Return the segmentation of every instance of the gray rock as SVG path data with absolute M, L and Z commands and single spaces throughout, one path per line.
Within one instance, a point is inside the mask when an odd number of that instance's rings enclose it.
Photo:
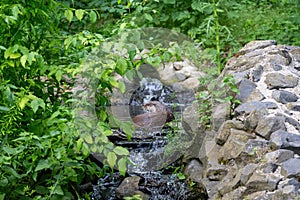
M 270 200 L 270 198 L 268 194 L 267 195 L 267 191 L 258 191 L 251 193 L 243 197 L 243 199 L 248 200 L 248 199 L 251 200 Z
M 231 133 L 228 139 L 224 145 L 220 150 L 219 155 L 219 160 L 225 161 L 229 160 L 233 158 L 237 158 L 243 151 L 245 146 L 249 139 L 254 139 L 256 135 L 250 134 L 242 130 L 231 129 Z
M 244 147 L 243 151 L 239 157 L 240 161 L 246 164 L 250 162 L 254 162 L 261 161 L 263 155 L 268 151 L 270 147 L 269 145 L 269 141 L 268 141 L 264 139 L 249 139 Z
M 295 111 L 298 111 L 299 113 L 300 109 L 300 102 L 291 102 L 287 104 L 286 105 L 289 110 Z
M 138 192 L 139 188 L 139 185 L 140 177 L 136 176 L 131 176 L 133 177 L 129 177 L 125 178 L 115 191 L 116 191 L 116 196 L 119 198 L 123 199 L 123 197 L 129 197 L 134 195 Z
M 256 133 L 266 139 L 269 139 L 271 134 L 272 133 L 278 130 L 283 130 L 285 131 L 286 129 L 285 125 L 285 121 L 284 117 L 274 116 L 276 117 L 271 117 L 263 118 L 259 121 L 257 126 L 255 130 Z
M 253 72 L 252 70 L 252 75 L 251 79 L 255 82 L 261 81 L 260 80 L 263 73 L 263 66 L 261 65 L 257 66 L 259 67 L 254 68 Z
M 190 180 L 198 183 L 202 183 L 202 179 L 203 167 L 201 163 L 197 160 L 193 159 L 195 160 L 190 161 L 186 167 L 185 166 L 184 174 L 187 175 L 190 179 Z
M 228 172 L 229 171 L 227 167 L 223 165 L 219 165 L 217 166 L 209 167 L 207 171 L 206 176 L 210 181 L 219 181 L 223 179 L 226 175 Z
M 248 181 L 250 177 L 251 177 L 253 173 L 256 169 L 258 165 L 258 164 L 251 163 L 245 166 L 245 167 L 241 169 L 241 183 L 245 185 Z
M 267 109 L 264 109 L 260 110 L 255 110 L 249 114 L 246 118 L 245 123 L 244 121 L 245 126 L 245 130 L 250 131 L 248 132 L 253 132 L 256 128 L 259 121 L 265 117 L 268 113 Z
M 282 70 L 282 66 L 278 64 L 274 64 L 273 67 L 273 68 L 275 71 L 279 71 Z
M 285 104 L 289 102 L 296 102 L 298 99 L 298 97 L 294 94 L 290 92 L 286 91 L 278 90 L 276 90 L 272 92 L 272 98 L 273 98 L 278 102 Z
M 213 130 L 218 131 L 218 130 L 225 121 L 229 118 L 230 114 L 230 105 L 227 103 L 223 103 L 215 106 L 212 111 L 211 118 L 211 125 Z
M 258 191 L 267 190 L 272 191 L 276 189 L 278 183 L 281 179 L 282 178 L 280 174 L 272 173 L 265 173 L 261 171 L 256 170 L 253 174 L 249 179 L 246 185 L 248 191 Z
M 279 73 L 270 73 L 266 75 L 266 78 L 265 83 L 267 84 L 267 88 L 270 89 L 288 88 L 292 88 L 298 85 L 298 78 L 292 75 L 286 75 Z
M 265 109 L 272 109 L 277 108 L 277 105 L 275 103 L 271 102 L 266 102 L 254 101 L 252 102 L 247 102 L 240 105 L 235 109 L 235 115 L 249 114 L 254 111 L 257 111 Z
M 264 157 L 267 162 L 271 162 L 276 163 L 278 164 L 283 162 L 289 159 L 294 157 L 294 152 L 289 150 L 281 149 L 271 152 L 267 153 Z
M 297 154 L 300 154 L 300 135 L 295 134 L 287 132 L 282 130 L 278 130 L 271 134 L 270 140 L 270 144 L 273 149 L 285 149 L 290 150 Z
M 226 142 L 231 132 L 231 129 L 243 129 L 244 127 L 244 126 L 241 121 L 235 120 L 226 120 L 219 129 L 215 139 L 217 144 L 222 145 Z
M 224 197 L 223 195 L 222 200 L 239 200 L 243 199 L 244 193 L 245 192 L 247 188 L 245 186 L 241 186 L 232 191 L 228 193 L 224 194 Z
M 281 171 L 282 175 L 283 175 L 288 178 L 290 178 L 294 177 L 299 179 L 300 177 L 300 158 L 292 158 L 282 163 L 281 168 L 282 166 Z
M 255 89 L 257 87 L 255 83 L 254 83 L 248 79 L 243 79 L 240 84 L 238 89 L 239 89 L 240 94 L 236 95 L 236 99 L 240 100 L 242 103 L 247 102 L 247 100 Z
M 243 55 L 247 53 L 252 52 L 259 49 L 263 49 L 267 47 L 272 45 L 276 45 L 277 42 L 274 40 L 265 40 L 261 41 L 252 41 L 246 44 L 238 53 Z

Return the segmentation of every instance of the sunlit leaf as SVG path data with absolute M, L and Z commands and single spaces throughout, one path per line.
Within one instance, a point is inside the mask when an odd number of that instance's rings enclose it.
M 84 10 L 80 9 L 76 10 L 75 11 L 75 15 L 78 19 L 80 22 L 82 19 L 84 14 Z
M 153 21 L 153 18 L 150 14 L 146 13 L 145 12 L 144 17 L 145 19 L 151 22 Z
M 64 195 L 64 193 L 60 185 L 56 185 L 55 189 L 53 190 L 53 194 Z
M 18 58 L 22 55 L 20 53 L 13 53 L 8 56 L 12 59 L 14 59 Z
M 21 64 L 24 68 L 28 57 L 28 56 L 26 53 L 25 55 L 23 55 L 20 59 Z
M 19 102 L 19 106 L 21 109 L 22 110 L 23 110 L 26 104 L 29 100 L 29 97 L 28 96 L 24 96 Z
M 129 151 L 125 148 L 120 146 L 117 146 L 113 151 L 118 155 L 125 155 L 125 156 L 129 155 Z
M 127 168 L 127 158 L 124 157 L 122 158 L 118 161 L 118 169 L 121 175 L 125 176 Z
M 107 157 L 107 161 L 111 169 L 112 168 L 115 166 L 117 158 L 116 154 L 113 152 L 108 152 Z
M 73 18 L 73 12 L 70 10 L 65 10 L 64 15 L 67 19 L 70 23 L 71 22 Z
M 117 70 L 117 71 L 120 75 L 124 75 L 127 69 L 127 60 L 121 57 L 117 60 L 116 64 Z

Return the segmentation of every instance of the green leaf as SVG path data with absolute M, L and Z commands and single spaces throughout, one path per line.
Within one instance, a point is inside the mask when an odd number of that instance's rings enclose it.
M 129 155 L 129 151 L 125 148 L 120 146 L 118 146 L 113 150 L 117 155 L 121 155 L 128 156 Z
M 166 4 L 175 4 L 176 2 L 176 0 L 164 0 L 162 1 Z
M 70 10 L 65 10 L 64 15 L 67 19 L 70 23 L 71 22 L 73 18 L 73 12 Z
M 83 17 L 85 11 L 81 9 L 79 9 L 75 11 L 75 14 L 79 21 L 81 21 Z
M 19 106 L 21 109 L 22 110 L 23 110 L 26 104 L 29 100 L 29 97 L 28 96 L 24 96 L 19 102 Z
M 118 161 L 118 169 L 121 175 L 125 176 L 127 168 L 127 164 L 126 166 L 127 162 L 127 158 L 124 157 L 122 158 Z
M 42 159 L 40 160 L 39 161 L 35 170 L 36 171 L 40 171 L 41 170 L 50 168 L 52 164 L 48 162 L 50 161 L 47 159 Z
M 24 68 L 28 57 L 28 56 L 26 53 L 25 55 L 23 55 L 20 59 L 21 64 Z
M 117 60 L 116 64 L 117 70 L 117 71 L 119 74 L 123 76 L 125 73 L 127 69 L 127 60 L 121 57 Z
M 89 15 L 91 22 L 91 23 L 95 23 L 97 19 L 97 13 L 95 11 L 91 10 L 89 14 Z
M 117 158 L 116 154 L 113 152 L 108 152 L 107 157 L 107 161 L 111 169 L 112 168 L 115 166 Z
M 13 167 L 5 166 L 1 166 L 1 170 L 2 170 L 11 175 L 12 175 L 17 178 L 21 178 L 22 176 L 18 174 L 15 170 L 16 169 L 11 168 Z
M 31 107 L 33 110 L 35 114 L 38 109 L 38 107 L 40 107 L 44 109 L 45 109 L 45 104 L 43 100 L 43 99 L 38 98 L 31 101 Z
M 129 140 L 132 136 L 132 134 L 135 130 L 135 128 L 132 123 L 128 122 L 122 122 L 121 127 L 122 130 L 126 135 Z
M 62 70 L 58 70 L 55 74 L 55 77 L 58 82 L 60 82 L 62 78 L 62 74 L 63 74 Z
M 118 87 L 120 90 L 123 95 L 126 91 L 126 86 L 124 82 L 122 81 L 118 81 Z
M 62 195 L 63 197 L 64 193 L 60 185 L 58 185 L 54 188 L 53 193 L 54 194 Z
M 82 153 L 85 157 L 89 156 L 90 152 L 88 145 L 85 143 L 83 143 L 82 148 Z
M 8 56 L 12 59 L 14 59 L 18 58 L 22 55 L 20 53 L 13 53 Z
M 79 138 L 76 143 L 77 143 L 77 151 L 78 153 L 81 149 L 83 144 L 83 139 L 81 138 Z
M 84 141 L 89 144 L 92 144 L 93 143 L 93 139 L 91 135 L 90 134 L 86 134 L 85 136 L 84 134 Z
M 145 19 L 151 22 L 153 21 L 153 18 L 150 14 L 146 13 L 145 12 L 144 17 Z

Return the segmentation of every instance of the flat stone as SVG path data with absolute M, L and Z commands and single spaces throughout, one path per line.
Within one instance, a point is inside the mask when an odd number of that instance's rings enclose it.
M 298 85 L 298 78 L 292 75 L 286 75 L 279 73 L 270 73 L 266 75 L 266 78 L 265 83 L 267 84 L 267 88 L 270 89 L 288 88 L 292 88 Z
M 227 103 L 222 103 L 220 104 L 219 104 L 213 108 L 211 116 L 212 129 L 216 131 L 218 131 L 218 130 L 225 121 L 229 118 L 230 114 L 230 105 Z
M 115 191 L 116 191 L 116 196 L 119 198 L 123 199 L 123 197 L 127 197 L 132 196 L 139 190 L 139 185 L 140 177 L 136 176 L 131 176 L 133 177 L 129 177 L 125 178 L 119 186 Z
M 231 129 L 231 133 L 228 139 L 224 145 L 220 150 L 219 155 L 219 159 L 225 161 L 229 160 L 233 158 L 237 158 L 243 151 L 246 144 L 249 139 L 254 139 L 255 137 L 255 135 L 250 134 L 242 130 Z
M 265 138 L 265 139 L 269 139 L 271 134 L 272 133 L 278 130 L 286 130 L 285 123 L 285 119 L 284 117 L 274 116 L 276 117 L 271 117 L 263 118 L 259 121 L 257 126 L 255 130 L 256 133 L 261 136 Z
M 268 152 L 270 153 L 265 154 L 264 158 L 265 158 L 267 162 L 271 162 L 276 163 L 278 164 L 283 162 L 289 159 L 294 157 L 294 152 L 289 150 L 281 149 L 277 150 L 276 150 L 272 152 Z
M 248 181 L 249 179 L 252 175 L 256 168 L 257 168 L 258 164 L 252 163 L 249 164 L 245 166 L 245 167 L 241 169 L 241 183 L 243 183 L 245 185 Z
M 218 165 L 218 166 L 209 167 L 207 171 L 206 176 L 210 181 L 219 181 L 223 179 L 226 175 L 228 173 L 228 169 L 227 167 L 222 165 Z
M 267 47 L 272 45 L 276 45 L 277 42 L 274 40 L 265 40 L 261 41 L 260 40 L 256 41 L 252 41 L 246 44 L 238 53 L 243 55 L 249 52 L 251 52 L 259 49 L 263 49 Z
M 265 109 L 272 109 L 277 108 L 277 105 L 273 102 L 267 102 L 254 101 L 250 102 L 247 102 L 240 105 L 235 109 L 235 114 L 238 115 L 245 114 L 249 114 L 254 111 L 257 111 Z
M 270 140 L 270 144 L 273 149 L 285 149 L 290 150 L 297 154 L 300 154 L 300 135 L 295 134 L 287 132 L 282 130 L 278 130 L 271 134 Z
M 277 186 L 277 184 L 281 179 L 282 178 L 280 174 L 272 173 L 265 173 L 261 171 L 256 170 L 250 178 L 246 184 L 247 189 L 250 190 L 260 191 L 263 190 L 275 190 Z
M 257 87 L 255 83 L 254 83 L 248 79 L 243 79 L 240 84 L 238 89 L 240 93 L 236 95 L 236 99 L 240 100 L 242 103 L 247 101 L 247 100 L 255 89 Z
M 281 172 L 285 177 L 290 178 L 294 177 L 296 178 L 300 178 L 300 158 L 292 158 L 282 163 L 281 167 Z
M 289 102 L 296 102 L 298 99 L 297 95 L 294 94 L 290 92 L 286 91 L 278 90 L 276 90 L 272 92 L 272 98 L 273 98 L 278 102 L 285 104 Z
M 226 120 L 219 129 L 215 139 L 217 144 L 222 145 L 226 142 L 228 138 L 231 133 L 231 129 L 243 129 L 244 127 L 243 123 L 241 121 L 235 120 Z
M 190 179 L 190 180 L 198 183 L 202 183 L 203 166 L 202 165 L 198 160 L 193 159 L 193 160 L 189 162 L 187 166 L 185 167 L 184 174 L 188 176 Z
M 247 130 L 249 132 L 253 132 L 256 128 L 259 121 L 263 118 L 268 115 L 268 113 L 267 109 L 263 109 L 261 110 L 255 110 L 249 114 L 246 118 L 245 123 L 244 121 L 245 126 L 245 130 Z

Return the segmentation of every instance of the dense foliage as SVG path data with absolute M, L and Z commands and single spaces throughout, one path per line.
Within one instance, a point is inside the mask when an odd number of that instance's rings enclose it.
M 106 168 L 97 166 L 90 160 L 89 155 L 91 149 L 95 152 L 103 153 L 105 157 L 104 164 L 112 168 L 116 165 L 121 172 L 125 173 L 128 152 L 124 148 L 114 147 L 106 138 L 112 132 L 107 122 L 109 117 L 104 106 L 109 104 L 108 95 L 114 87 L 124 90 L 124 84 L 113 79 L 112 74 L 129 75 L 133 73 L 138 63 L 133 63 L 132 58 L 115 60 L 97 72 L 98 96 L 97 103 L 100 123 L 96 124 L 98 133 L 102 135 L 100 144 L 89 146 L 96 141 L 88 136 L 81 137 L 74 121 L 74 116 L 71 88 L 78 74 L 83 61 L 95 47 L 103 43 L 106 39 L 127 29 L 141 27 L 164 27 L 189 35 L 205 51 L 207 56 L 218 69 L 215 73 L 219 73 L 228 57 L 233 55 L 240 47 L 249 41 L 257 39 L 274 39 L 281 43 L 292 45 L 300 45 L 299 25 L 300 21 L 298 0 L 268 0 L 258 1 L 254 0 L 228 1 L 204 0 L 188 1 L 165 0 L 145 1 L 137 0 L 93 0 L 71 1 L 37 0 L 2 0 L 0 7 L 0 150 L 0 199 L 16 199 L 22 197 L 29 199 L 58 199 L 81 198 L 83 194 L 77 193 L 77 186 L 84 181 L 96 175 L 100 177 Z M 116 123 L 129 135 L 132 130 L 129 124 Z

